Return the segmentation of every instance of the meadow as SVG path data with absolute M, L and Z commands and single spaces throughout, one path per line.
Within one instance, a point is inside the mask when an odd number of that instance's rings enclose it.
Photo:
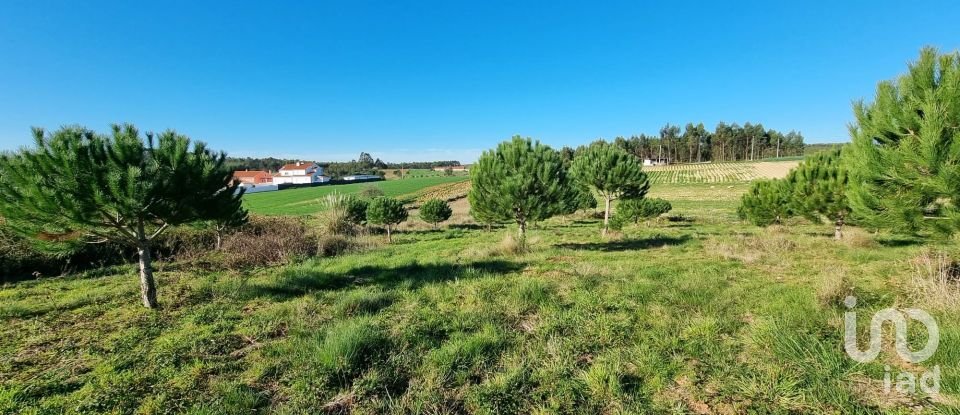
M 409 179 L 431 177 L 438 177 L 447 176 L 447 173 L 443 171 L 436 171 L 432 169 L 404 169 L 403 179 Z M 397 173 L 399 169 L 380 169 L 384 173 L 384 177 L 388 180 L 398 180 L 402 178 Z M 468 176 L 468 172 L 453 172 L 452 174 L 456 176 Z
M 468 181 L 469 176 L 436 176 L 353 184 L 320 186 L 250 194 L 244 196 L 244 205 L 251 213 L 269 215 L 304 215 L 319 212 L 322 208 L 317 200 L 325 195 L 335 192 L 343 194 L 357 194 L 366 188 L 373 187 L 382 191 L 385 196 L 397 198 L 406 202 L 415 201 L 423 189 L 438 185 Z
M 960 324 L 954 298 L 923 295 L 918 284 L 928 278 L 932 249 L 913 240 L 850 229 L 844 242 L 832 241 L 830 227 L 798 220 L 781 227 L 757 228 L 736 218 L 737 200 L 748 184 L 732 181 L 721 184 L 701 183 L 655 184 L 649 196 L 669 199 L 675 208 L 667 217 L 627 227 L 607 239 L 599 237 L 596 215 L 580 214 L 546 220 L 530 230 L 530 252 L 514 253 L 510 226 L 487 231 L 471 223 L 463 199 L 455 203 L 455 218 L 438 231 L 418 221 L 415 212 L 391 245 L 382 244 L 339 256 L 243 271 L 199 271 L 164 262 L 158 271 L 161 308 L 153 312 L 138 305 L 133 266 L 121 266 L 77 275 L 11 284 L 0 288 L 0 413 L 185 413 L 202 414 L 269 413 L 588 414 L 639 413 L 936 413 L 956 411 L 960 386 Z M 920 365 L 902 364 L 888 343 L 877 362 L 859 365 L 843 351 L 843 298 L 854 293 L 862 323 L 877 309 L 894 306 L 924 308 L 939 321 L 941 341 L 937 355 Z M 930 397 L 884 392 L 885 367 L 914 372 L 940 365 L 943 393 Z M 322 187 L 249 196 L 248 205 L 267 214 L 301 214 L 298 205 L 334 188 Z M 417 194 L 409 180 L 377 183 L 390 195 Z M 268 204 L 263 196 L 284 197 Z

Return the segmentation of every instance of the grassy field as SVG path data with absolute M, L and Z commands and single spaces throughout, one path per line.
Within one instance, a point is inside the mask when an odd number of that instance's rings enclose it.
M 404 169 L 404 179 L 432 177 L 439 177 L 446 176 L 445 171 L 435 171 L 431 169 Z M 400 176 L 394 173 L 399 169 L 382 169 L 387 180 L 400 179 Z M 470 174 L 466 172 L 454 172 L 454 175 L 459 176 L 467 176 Z
M 435 231 L 411 223 L 395 236 L 397 243 L 338 257 L 243 272 L 194 272 L 163 263 L 159 272 L 160 311 L 140 308 L 132 266 L 5 286 L 0 291 L 0 413 L 165 413 L 224 414 L 261 412 L 378 414 L 531 413 L 930 413 L 955 411 L 960 384 L 960 319 L 955 304 L 933 303 L 911 284 L 928 249 L 911 241 L 872 236 L 851 228 L 845 242 L 832 242 L 828 225 L 798 224 L 762 230 L 736 220 L 736 200 L 747 184 L 655 185 L 650 194 L 674 202 L 673 218 L 630 227 L 608 240 L 598 237 L 598 221 L 585 215 L 551 219 L 531 229 L 532 252 L 507 254 L 509 228 L 488 232 L 471 226 L 462 200 L 455 203 L 455 226 Z M 938 319 L 941 337 L 939 352 L 921 365 L 903 364 L 888 345 L 875 363 L 857 364 L 843 352 L 843 295 L 854 292 L 862 325 L 874 310 L 892 306 L 925 308 Z M 942 395 L 932 398 L 883 392 L 885 365 L 914 372 L 939 364 L 942 372 Z M 274 206 L 279 213 L 332 188 L 313 188 Z M 414 188 L 389 188 L 393 194 L 407 194 Z
M 322 209 L 316 200 L 335 191 L 344 194 L 355 194 L 367 187 L 371 186 L 379 188 L 387 196 L 411 201 L 417 198 L 420 192 L 427 188 L 438 185 L 465 181 L 469 180 L 469 176 L 434 176 L 436 177 L 414 178 L 399 180 L 391 180 L 378 182 L 304 188 L 250 194 L 244 196 L 244 204 L 251 213 L 270 215 L 303 215 L 315 213 Z

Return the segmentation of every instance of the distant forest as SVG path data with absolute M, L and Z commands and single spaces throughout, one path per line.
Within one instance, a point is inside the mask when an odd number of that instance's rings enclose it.
M 325 176 L 340 177 L 353 174 L 371 174 L 375 175 L 382 174 L 382 169 L 431 169 L 435 167 L 459 166 L 460 162 L 456 160 L 400 163 L 384 162 L 378 158 L 374 159 L 369 153 L 361 152 L 357 159 L 345 162 L 318 162 L 324 169 Z M 265 158 L 247 158 L 228 157 L 226 163 L 234 170 L 262 170 L 274 172 L 280 169 L 283 165 L 308 160 L 296 159 L 279 159 L 271 157 Z
M 682 129 L 677 125 L 666 124 L 656 136 L 643 134 L 628 138 L 620 137 L 614 138 L 614 143 L 642 159 L 663 159 L 675 162 L 731 161 L 754 160 L 777 157 L 800 156 L 804 154 L 804 138 L 799 132 L 791 131 L 785 134 L 772 129 L 765 129 L 762 124 L 752 124 L 748 122 L 743 125 L 720 122 L 713 131 L 708 131 L 702 123 L 696 124 L 689 123 Z
M 831 144 L 804 145 L 804 138 L 799 132 L 791 131 L 786 133 L 764 128 L 762 124 L 727 124 L 722 122 L 709 132 L 702 123 L 696 124 L 689 123 L 683 128 L 669 124 L 663 127 L 657 136 L 642 134 L 628 138 L 618 137 L 613 140 L 615 144 L 643 159 L 665 159 L 674 162 L 695 162 L 756 160 L 777 157 L 801 156 L 805 154 L 805 147 L 828 148 Z M 435 167 L 460 166 L 460 162 L 455 160 L 400 163 L 382 161 L 363 151 L 357 159 L 345 162 L 317 162 L 325 167 L 325 175 L 339 177 L 352 174 L 382 174 L 383 169 L 431 169 Z M 228 157 L 227 164 L 236 170 L 264 170 L 274 172 L 285 164 L 308 160 L 265 158 L 246 158 Z M 574 152 L 569 148 L 563 148 L 562 152 Z

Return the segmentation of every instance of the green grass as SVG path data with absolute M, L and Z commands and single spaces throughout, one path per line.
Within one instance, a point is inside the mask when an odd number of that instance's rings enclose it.
M 404 179 L 432 177 L 442 177 L 448 175 L 443 171 L 436 171 L 432 169 L 404 169 Z M 385 177 L 389 180 L 399 179 L 399 176 L 393 173 L 399 169 L 381 169 L 385 173 Z M 453 172 L 454 175 L 461 176 L 468 176 L 469 174 L 465 172 Z
M 305 215 L 318 212 L 323 209 L 316 200 L 333 192 L 338 192 L 344 194 L 356 194 L 366 187 L 371 186 L 381 189 L 386 196 L 410 200 L 414 199 L 418 192 L 431 186 L 469 180 L 469 176 L 437 176 L 431 177 L 363 183 L 290 189 L 273 192 L 254 193 L 244 196 L 244 205 L 252 213 L 268 215 Z
M 140 307 L 132 265 L 83 275 L 18 283 L 0 288 L 0 413 L 320 413 L 352 410 L 356 413 L 585 413 L 905 413 L 950 411 L 949 403 L 882 395 L 884 364 L 902 367 L 895 353 L 884 352 L 878 362 L 859 366 L 842 349 L 843 306 L 817 300 L 825 281 L 841 274 L 853 282 L 861 320 L 884 306 L 925 306 L 908 295 L 909 260 L 925 248 L 897 240 L 865 243 L 831 241 L 830 226 L 807 224 L 763 230 L 735 220 L 736 198 L 746 188 L 699 184 L 654 187 L 651 194 L 671 200 L 677 218 L 629 227 L 613 239 L 600 239 L 597 220 L 575 217 L 546 220 L 531 230 L 532 252 L 518 256 L 498 256 L 496 248 L 510 228 L 488 232 L 470 228 L 398 233 L 395 243 L 366 252 L 241 273 L 184 271 L 167 264 L 158 272 L 161 310 L 151 312 Z M 923 365 L 940 364 L 945 399 L 956 399 L 960 390 L 960 312 L 930 309 L 941 325 L 939 353 Z

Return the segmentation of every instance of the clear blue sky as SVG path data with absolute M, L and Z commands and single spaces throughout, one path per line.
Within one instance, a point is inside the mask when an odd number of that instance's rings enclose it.
M 872 96 L 876 82 L 900 74 L 924 44 L 952 51 L 960 46 L 960 1 L 848 1 L 811 2 L 661 2 L 500 2 L 496 1 L 374 2 L 357 1 L 242 4 L 186 1 L 60 2 L 6 0 L 0 3 L 0 149 L 12 149 L 30 142 L 29 126 L 53 127 L 77 123 L 105 132 L 112 122 L 133 122 L 145 131 L 172 128 L 236 155 L 299 157 L 320 160 L 347 160 L 363 150 L 389 161 L 437 159 L 473 160 L 479 152 L 516 133 L 534 137 L 555 146 L 583 144 L 595 138 L 657 132 L 664 123 L 754 121 L 779 130 L 799 129 L 810 142 L 846 141 L 852 100 Z

